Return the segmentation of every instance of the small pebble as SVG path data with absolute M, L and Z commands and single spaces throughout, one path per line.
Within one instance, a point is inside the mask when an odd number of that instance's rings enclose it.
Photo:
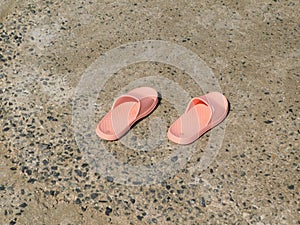
M 109 207 L 107 207 L 106 206 L 105 215 L 109 216 L 112 211 L 113 210 Z
M 206 207 L 206 205 L 205 198 L 203 197 L 201 197 L 201 199 L 200 203 L 202 207 Z
M 108 182 L 113 182 L 114 180 L 114 178 L 110 176 L 107 176 L 106 179 Z
M 92 193 L 91 195 L 91 199 L 94 199 L 98 197 L 100 195 L 97 193 Z
M 24 203 L 20 204 L 21 209 L 22 208 L 25 208 L 27 205 L 27 203 Z

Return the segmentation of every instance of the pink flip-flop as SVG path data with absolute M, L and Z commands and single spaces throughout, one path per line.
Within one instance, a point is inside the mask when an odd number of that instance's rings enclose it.
M 132 90 L 126 94 L 121 96 L 116 99 L 113 105 L 111 110 L 103 117 L 97 126 L 96 131 L 97 135 L 102 138 L 106 140 L 116 140 L 123 136 L 130 128 L 135 122 L 151 113 L 157 105 L 158 101 L 158 96 L 157 91 L 149 87 L 141 87 Z
M 167 135 L 170 140 L 176 143 L 181 144 L 189 144 L 193 142 L 201 136 L 206 132 L 220 123 L 224 120 L 227 115 L 228 111 L 228 102 L 225 96 L 218 92 L 212 92 L 205 95 L 198 97 L 193 98 L 190 102 L 184 114 L 179 117 L 170 127 Z

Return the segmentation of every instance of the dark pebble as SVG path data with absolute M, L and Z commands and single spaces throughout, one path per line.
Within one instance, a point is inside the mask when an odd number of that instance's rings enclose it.
M 11 128 L 7 127 L 6 127 L 2 130 L 5 132 L 9 130 Z
M 58 167 L 56 166 L 52 166 L 51 169 L 53 170 L 57 170 Z
M 184 190 L 177 190 L 178 195 L 179 194 L 183 194 Z
M 91 185 L 87 184 L 84 186 L 84 188 L 85 190 L 91 188 Z
M 82 171 L 78 170 L 75 170 L 75 173 L 80 177 L 82 177 Z
M 178 156 L 175 156 L 171 158 L 172 163 L 173 162 L 176 162 L 178 160 Z
M 36 179 L 32 178 L 31 177 L 28 181 L 28 183 L 35 183 Z
M 139 215 L 138 214 L 137 219 L 141 221 L 143 218 L 143 216 Z
M 0 191 L 5 190 L 5 186 L 4 185 L 0 185 Z
M 273 121 L 271 120 L 267 120 L 265 121 L 264 122 L 264 123 L 269 124 L 273 123 Z
M 27 171 L 26 169 L 26 173 L 29 175 L 31 175 L 32 174 L 32 170 L 28 169 Z
M 19 207 L 23 208 L 27 207 L 27 205 L 25 202 L 19 205 L 21 206 Z
M 110 176 L 107 176 L 106 179 L 108 182 L 113 182 L 114 180 L 114 178 Z
M 143 183 L 140 181 L 133 181 L 132 184 L 135 185 L 141 185 Z
M 105 214 L 105 215 L 109 216 L 109 215 L 112 211 L 112 209 L 108 207 L 106 207 Z
M 51 121 L 59 121 L 57 119 L 52 116 L 48 116 L 47 119 Z
M 205 199 L 206 198 L 202 197 L 200 203 L 202 207 L 206 207 L 206 204 Z
M 75 202 L 77 204 L 81 204 L 81 201 L 78 197 Z
M 90 199 L 94 199 L 98 197 L 100 195 L 97 193 L 92 193 L 90 197 L 92 198 Z
M 294 185 L 289 185 L 288 188 L 290 190 L 294 190 Z
M 83 196 L 83 194 L 81 193 L 77 195 L 79 196 L 78 197 L 82 198 Z
M 83 163 L 82 166 L 84 168 L 88 166 L 88 164 L 87 163 Z
M 135 199 L 131 198 L 133 199 L 130 199 L 130 200 L 133 205 L 135 203 Z

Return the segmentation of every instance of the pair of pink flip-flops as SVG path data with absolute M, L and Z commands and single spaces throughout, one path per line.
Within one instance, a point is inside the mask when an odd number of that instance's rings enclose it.
M 218 92 L 212 92 L 205 95 L 193 98 L 188 105 L 186 111 L 169 127 L 167 136 L 172 141 L 179 144 L 189 144 L 193 142 L 209 130 L 217 125 L 224 120 L 228 112 L 228 102 L 225 96 Z M 113 105 L 111 110 L 105 115 L 99 123 L 96 129 L 97 136 L 107 140 L 116 140 L 122 137 L 131 127 L 135 122 L 151 113 L 155 108 L 158 102 L 158 95 L 157 91 L 149 87 L 139 87 L 117 98 Z

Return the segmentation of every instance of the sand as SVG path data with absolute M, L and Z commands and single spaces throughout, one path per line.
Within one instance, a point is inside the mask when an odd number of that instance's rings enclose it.
M 299 100 L 300 90 L 299 1 L 159 1 L 22 1 L 0 3 L 0 168 L 0 224 L 54 224 L 261 224 L 300 224 L 299 166 L 300 106 Z M 183 112 L 189 99 L 211 91 L 220 91 L 228 98 L 231 107 L 227 118 L 222 124 L 207 133 L 190 146 L 178 146 L 167 139 L 166 132 L 171 123 Z M 114 99 L 127 90 L 142 85 L 152 86 L 159 91 L 161 99 L 157 109 L 148 117 L 136 124 L 128 134 L 119 141 L 111 142 L 100 140 L 94 132 L 96 124 L 110 108 Z

